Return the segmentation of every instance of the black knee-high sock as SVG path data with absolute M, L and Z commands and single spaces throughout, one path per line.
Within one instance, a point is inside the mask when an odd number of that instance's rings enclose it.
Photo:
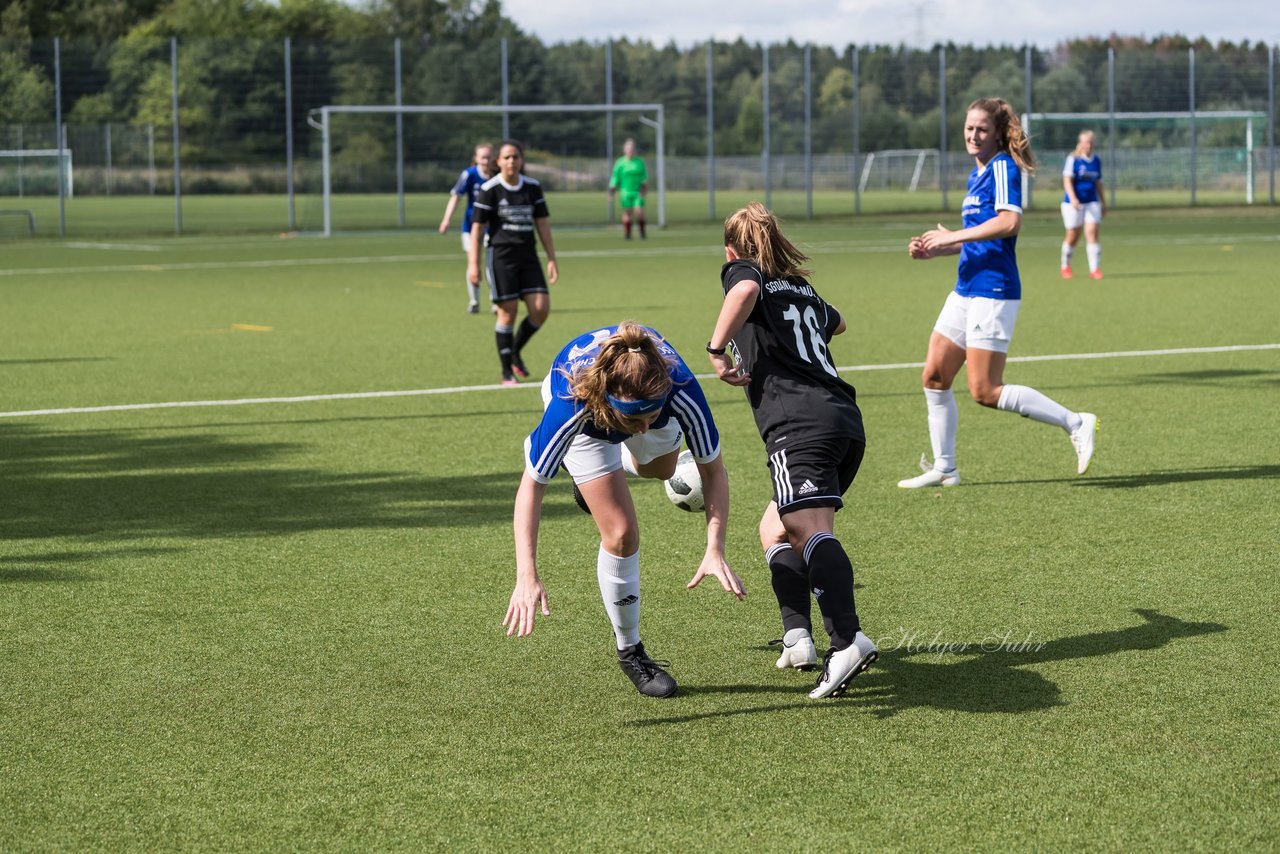
M 801 556 L 787 542 L 771 547 L 765 554 L 771 572 L 773 589 L 780 608 L 784 632 L 799 628 L 812 632 L 811 615 L 811 603 L 808 578 L 808 570 Z
M 497 349 L 504 374 L 511 371 L 513 352 L 513 332 L 509 326 L 495 326 L 495 336 Z
M 641 216 L 638 221 L 638 224 L 640 236 L 643 239 L 647 237 L 646 230 L 646 222 L 643 216 Z
M 851 562 L 839 541 L 830 533 L 820 532 L 809 539 L 804 548 L 804 557 L 809 570 L 809 581 L 823 616 L 824 626 L 831 637 L 833 649 L 843 649 L 851 644 L 860 626 L 855 606 L 853 572 Z
M 514 354 L 518 358 L 524 347 L 532 336 L 540 329 L 540 325 L 534 323 L 526 316 L 518 328 L 514 343 Z

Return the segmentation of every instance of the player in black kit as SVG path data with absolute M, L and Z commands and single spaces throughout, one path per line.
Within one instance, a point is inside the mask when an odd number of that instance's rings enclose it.
M 477 285 L 480 279 L 480 252 L 485 243 L 483 236 L 488 231 L 487 266 L 492 298 L 497 308 L 495 334 L 504 385 L 513 385 L 530 375 L 522 359 L 522 348 L 547 320 L 550 308 L 548 284 L 557 282 L 558 270 L 548 217 L 549 213 L 539 182 L 523 174 L 523 150 L 519 143 L 506 139 L 498 150 L 498 174 L 482 185 L 474 203 L 472 234 L 468 256 L 468 281 Z M 547 258 L 547 272 L 544 278 L 537 254 L 537 238 L 541 239 Z M 521 297 L 527 306 L 527 315 L 517 331 L 514 327 Z
M 816 293 L 800 265 L 809 259 L 782 235 L 776 218 L 761 204 L 753 203 L 731 215 L 725 222 L 725 263 L 721 276 L 725 300 L 707 349 L 719 379 L 745 388 L 768 456 L 775 494 L 760 522 L 760 538 L 769 564 L 785 630 L 778 668 L 810 669 L 818 663 L 810 623 L 810 591 L 816 596 L 831 643 L 817 685 L 808 695 L 815 699 L 842 694 L 852 679 L 877 659 L 876 645 L 861 631 L 855 605 L 852 564 L 833 532 L 834 515 L 860 467 L 865 448 L 865 435 L 854 389 L 839 377 L 827 348 L 832 337 L 847 328 L 843 316 Z

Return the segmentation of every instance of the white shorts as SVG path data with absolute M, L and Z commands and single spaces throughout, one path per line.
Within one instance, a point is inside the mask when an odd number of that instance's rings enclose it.
M 622 468 L 622 446 L 583 434 L 579 434 L 574 439 L 563 461 L 574 482 L 580 484 L 599 478 Z M 645 433 L 631 436 L 624 443 L 638 464 L 644 465 L 660 457 L 678 450 L 684 437 L 678 420 L 672 417 L 663 428 L 649 430 Z M 550 404 L 550 374 L 543 381 L 541 389 L 544 407 Z
M 984 297 L 964 297 L 953 291 L 949 295 L 933 329 L 964 349 L 972 348 L 1004 353 L 1008 352 L 1021 300 L 1007 300 Z
M 1100 201 L 1085 203 L 1078 209 L 1066 201 L 1061 204 L 1062 217 L 1066 229 L 1079 229 L 1086 223 L 1100 223 L 1102 219 L 1102 210 Z

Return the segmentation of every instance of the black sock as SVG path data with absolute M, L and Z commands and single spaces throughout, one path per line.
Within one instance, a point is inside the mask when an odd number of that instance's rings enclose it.
M 644 219 L 640 219 L 638 223 L 639 230 L 641 238 L 643 239 L 647 237 L 646 230 L 646 223 Z
M 519 358 L 521 352 L 531 337 L 540 329 L 540 325 L 534 324 L 528 317 L 524 318 L 517 331 L 514 343 L 514 353 L 516 358 Z
M 809 581 L 823 616 L 824 626 L 831 637 L 833 649 L 843 649 L 851 644 L 860 626 L 855 606 L 853 572 L 851 563 L 841 544 L 831 533 L 814 534 L 805 546 L 805 554 L 809 572 Z
M 513 352 L 513 334 L 509 327 L 505 329 L 495 329 L 495 336 L 498 353 L 504 374 L 510 373 L 511 369 Z
M 780 608 L 784 632 L 799 628 L 812 632 L 810 611 L 811 605 L 807 568 L 802 558 L 789 544 L 783 543 L 772 547 L 765 555 L 771 572 L 773 589 Z

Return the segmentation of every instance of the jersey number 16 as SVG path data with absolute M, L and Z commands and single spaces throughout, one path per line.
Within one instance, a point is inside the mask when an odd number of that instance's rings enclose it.
M 796 304 L 789 304 L 782 316 L 792 322 L 797 351 L 801 358 L 812 364 L 816 358 L 817 363 L 831 376 L 838 376 L 837 372 L 828 360 L 828 350 L 817 321 L 816 314 L 812 306 L 806 306 L 802 315 Z M 814 358 L 811 358 L 809 351 L 805 346 L 803 333 L 806 326 L 807 328 Z

